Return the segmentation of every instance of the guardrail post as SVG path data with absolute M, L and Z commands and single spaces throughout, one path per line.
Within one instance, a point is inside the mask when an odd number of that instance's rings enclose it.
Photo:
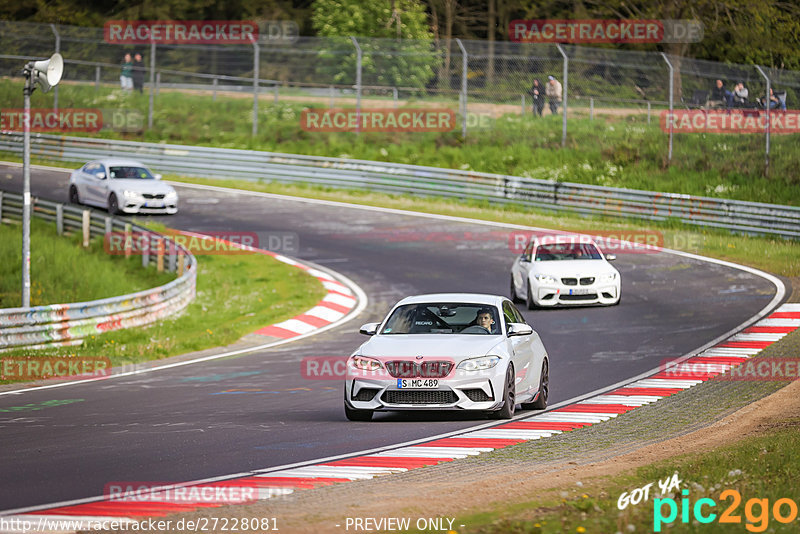
M 178 253 L 177 262 L 177 273 L 178 277 L 182 276 L 184 274 L 185 268 L 185 255 L 179 249 Z
M 62 236 L 64 231 L 63 224 L 63 204 L 56 204 L 56 225 L 57 235 Z
M 217 97 L 218 78 L 219 77 L 215 76 L 212 81 L 212 102 L 215 102 Z
M 126 259 L 130 258 L 132 250 L 132 227 L 130 223 L 125 223 L 124 229 L 125 249 L 125 255 Z
M 164 272 L 164 239 L 158 236 L 156 239 L 157 246 L 156 244 L 156 264 L 158 272 Z
M 561 45 L 556 43 L 556 45 L 563 58 L 563 71 L 562 75 L 563 79 L 562 90 L 562 147 L 564 147 L 566 143 L 567 129 L 567 117 L 568 85 L 568 58 Z
M 674 86 L 674 69 L 671 63 L 665 54 L 662 51 L 661 55 L 668 67 L 669 71 L 669 130 L 668 153 L 668 164 L 671 164 L 671 162 L 673 151 L 673 137 L 674 121 L 673 108 Z
M 84 248 L 88 248 L 90 240 L 90 230 L 91 212 L 88 210 L 83 210 L 82 215 L 82 244 Z
M 95 68 L 95 90 L 99 90 L 100 86 L 101 76 L 101 67 L 102 66 L 98 65 Z
M 0 224 L 2 224 L 2 220 L 3 204 L 3 192 L 4 191 L 0 190 Z
M 168 251 L 168 271 L 172 272 L 176 272 L 177 254 L 177 244 L 172 240 L 167 241 Z
M 104 226 L 106 237 L 107 238 L 112 233 L 113 229 L 113 221 L 112 217 L 106 216 L 104 219 Z
M 142 243 L 142 264 L 143 268 L 148 267 L 150 258 L 150 249 L 152 242 L 152 235 L 143 231 L 141 239 L 145 243 Z

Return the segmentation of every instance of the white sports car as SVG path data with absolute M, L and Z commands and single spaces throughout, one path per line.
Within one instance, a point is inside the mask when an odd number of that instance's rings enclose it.
M 562 305 L 586 305 L 590 304 L 613 305 L 620 303 L 621 291 L 621 281 L 619 272 L 608 262 L 617 259 L 614 255 L 604 255 L 593 241 L 585 236 L 564 235 L 559 236 L 535 237 L 528 245 L 524 251 L 514 262 L 511 270 L 510 293 L 512 300 L 518 302 L 524 299 L 529 309 Z
M 510 300 L 504 297 L 476 294 L 432 294 L 408 297 L 397 303 L 382 322 L 362 325 L 360 332 L 372 337 L 354 352 L 347 361 L 344 401 L 345 413 L 348 420 L 369 421 L 375 411 L 448 409 L 484 411 L 497 418 L 511 419 L 519 402 L 523 408 L 542 409 L 546 408 L 549 388 L 549 358 L 538 334 L 530 327 Z
M 129 213 L 176 214 L 178 205 L 178 196 L 173 187 L 160 181 L 161 175 L 152 173 L 142 164 L 135 161 L 120 159 L 102 159 L 89 162 L 71 173 L 69 184 L 69 200 L 75 204 L 86 204 L 108 209 L 110 214 Z

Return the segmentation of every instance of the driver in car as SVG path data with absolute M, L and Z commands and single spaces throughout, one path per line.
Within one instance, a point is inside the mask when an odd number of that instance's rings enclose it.
M 492 333 L 495 322 L 493 318 L 492 314 L 489 310 L 485 309 L 481 309 L 478 313 L 476 319 L 476 324 L 486 330 L 490 333 Z

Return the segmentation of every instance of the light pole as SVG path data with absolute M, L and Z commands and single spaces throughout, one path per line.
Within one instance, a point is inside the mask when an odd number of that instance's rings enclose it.
M 24 99 L 23 126 L 23 194 L 22 221 L 23 230 L 22 265 L 22 307 L 30 308 L 30 215 L 31 207 L 30 184 L 30 97 L 37 85 L 46 93 L 50 88 L 58 84 L 63 74 L 63 58 L 59 53 L 55 53 L 49 60 L 30 62 L 24 67 L 25 84 L 23 89 Z

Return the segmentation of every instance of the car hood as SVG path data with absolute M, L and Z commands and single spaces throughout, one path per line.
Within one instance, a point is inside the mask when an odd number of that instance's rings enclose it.
M 503 343 L 504 339 L 501 335 L 439 334 L 394 334 L 390 335 L 376 335 L 362 345 L 358 352 L 363 356 L 380 357 L 416 358 L 417 356 L 430 357 L 446 357 L 459 361 L 466 358 L 486 355 L 497 345 Z
M 111 179 L 109 185 L 116 190 L 123 190 L 134 191 L 140 193 L 165 194 L 174 191 L 172 186 L 158 180 L 128 179 Z
M 599 276 L 598 275 L 615 273 L 618 271 L 607 262 L 603 260 L 562 260 L 558 261 L 532 262 L 531 273 L 536 274 L 543 274 L 561 277 Z

